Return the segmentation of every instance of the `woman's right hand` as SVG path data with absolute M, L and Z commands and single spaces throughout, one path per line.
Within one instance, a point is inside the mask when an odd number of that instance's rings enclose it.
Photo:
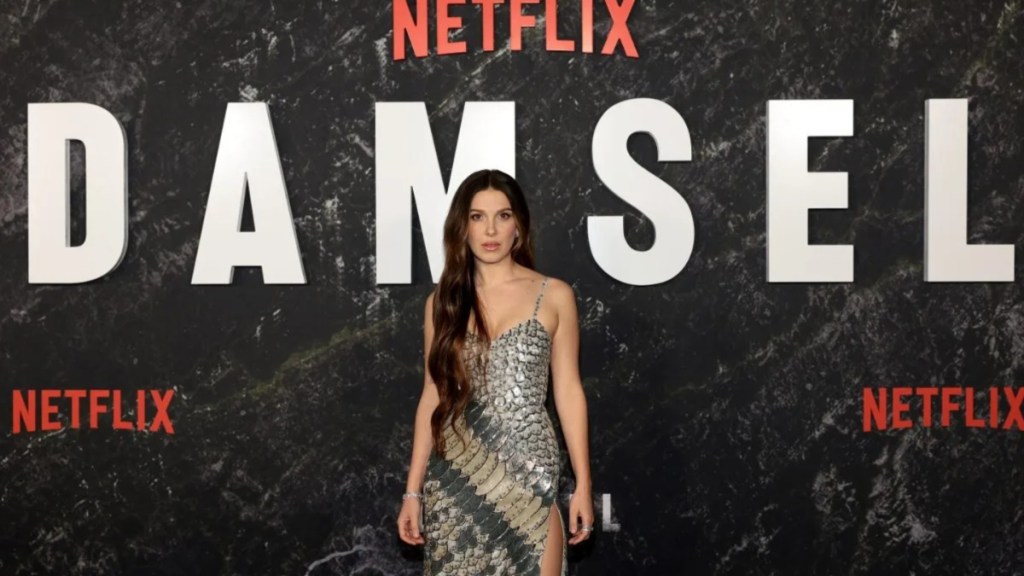
M 405 542 L 412 545 L 420 545 L 425 543 L 425 540 L 421 534 L 420 528 L 421 524 L 421 503 L 419 498 L 411 497 L 404 500 L 398 519 L 398 529 L 400 538 Z

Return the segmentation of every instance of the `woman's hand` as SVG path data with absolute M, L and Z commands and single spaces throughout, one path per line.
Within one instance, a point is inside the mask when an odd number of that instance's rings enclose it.
M 592 496 L 589 489 L 581 488 L 577 488 L 570 499 L 569 508 L 569 532 L 574 535 L 568 541 L 569 545 L 574 545 L 588 539 L 591 534 L 591 530 L 582 530 L 583 526 L 593 527 L 594 523 L 594 516 L 592 500 Z M 581 520 L 577 524 L 577 518 Z
M 411 545 L 421 545 L 425 543 L 425 540 L 421 534 L 420 528 L 421 524 L 421 503 L 419 498 L 411 497 L 404 500 L 398 519 L 398 529 L 400 538 L 405 542 Z

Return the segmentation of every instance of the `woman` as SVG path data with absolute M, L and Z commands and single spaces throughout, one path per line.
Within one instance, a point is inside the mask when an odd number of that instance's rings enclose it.
M 565 282 L 534 271 L 529 212 L 522 191 L 513 177 L 494 169 L 472 173 L 457 189 L 444 226 L 445 268 L 437 288 L 426 298 L 424 314 L 425 379 L 416 417 L 411 465 L 398 523 L 400 539 L 410 544 L 425 544 L 424 574 L 510 574 L 553 576 L 566 574 L 564 527 L 556 499 L 561 462 L 553 427 L 544 406 L 550 367 L 555 401 L 577 484 L 569 504 L 569 545 L 588 540 L 594 521 L 588 451 L 586 402 L 578 371 L 579 330 L 574 290 Z

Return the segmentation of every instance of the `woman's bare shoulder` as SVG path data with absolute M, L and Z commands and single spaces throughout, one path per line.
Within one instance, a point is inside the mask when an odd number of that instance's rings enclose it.
M 437 287 L 434 287 L 428 295 L 426 296 L 424 304 L 424 316 L 426 322 L 432 322 L 434 302 L 434 296 L 437 291 Z
M 572 291 L 573 289 L 571 285 L 565 281 L 557 277 L 550 275 L 541 275 L 542 278 L 547 277 L 547 290 L 565 290 Z
M 559 278 L 552 276 L 548 276 L 547 286 L 545 290 L 546 294 L 545 298 L 549 298 L 557 304 L 564 305 L 567 303 L 571 303 L 575 304 L 575 300 L 576 296 L 573 288 L 570 284 Z

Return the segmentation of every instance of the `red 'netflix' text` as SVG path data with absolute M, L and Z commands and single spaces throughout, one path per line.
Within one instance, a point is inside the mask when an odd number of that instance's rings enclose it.
M 122 391 L 102 389 L 44 389 L 40 390 L 14 390 L 12 401 L 12 433 L 60 430 L 66 426 L 58 414 L 67 414 L 67 427 L 77 429 L 84 427 L 83 418 L 91 429 L 109 426 L 116 430 L 135 430 L 175 434 L 168 410 L 174 391 L 139 390 L 134 393 L 134 420 L 123 420 L 122 415 Z M 111 415 L 101 419 L 102 413 Z
M 953 415 L 962 412 L 965 425 L 972 428 L 992 428 L 1024 430 L 1024 415 L 1021 408 L 1024 403 L 1024 388 L 1000 387 L 987 388 L 987 398 L 978 401 L 973 387 L 895 387 L 891 388 L 863 388 L 863 431 L 910 428 L 916 425 L 930 428 L 937 417 L 940 426 L 950 427 Z M 920 398 L 920 418 L 912 418 L 910 399 Z
M 393 60 L 405 60 L 407 39 L 416 58 L 429 55 L 429 24 L 428 0 L 416 0 L 416 16 L 414 17 L 407 0 L 392 0 L 393 20 Z M 559 13 L 558 0 L 543 0 L 544 10 L 545 48 L 550 52 L 594 52 L 594 0 L 577 0 L 580 4 L 581 25 L 578 49 L 575 38 L 562 38 L 558 36 L 557 21 Z M 612 55 L 620 44 L 626 57 L 639 58 L 636 47 L 628 26 L 628 18 L 636 0 L 603 0 L 612 22 L 601 50 L 602 55 Z M 451 5 L 466 5 L 468 0 L 434 0 L 435 47 L 437 55 L 461 54 L 468 51 L 466 40 L 451 41 L 448 34 L 463 27 L 462 17 L 451 15 Z M 509 0 L 508 14 L 509 22 L 509 46 L 511 51 L 521 51 L 523 29 L 537 26 L 537 16 L 523 13 L 523 5 L 542 3 L 542 0 Z M 472 0 L 471 4 L 479 4 L 482 51 L 495 51 L 495 4 L 504 4 L 506 0 Z

